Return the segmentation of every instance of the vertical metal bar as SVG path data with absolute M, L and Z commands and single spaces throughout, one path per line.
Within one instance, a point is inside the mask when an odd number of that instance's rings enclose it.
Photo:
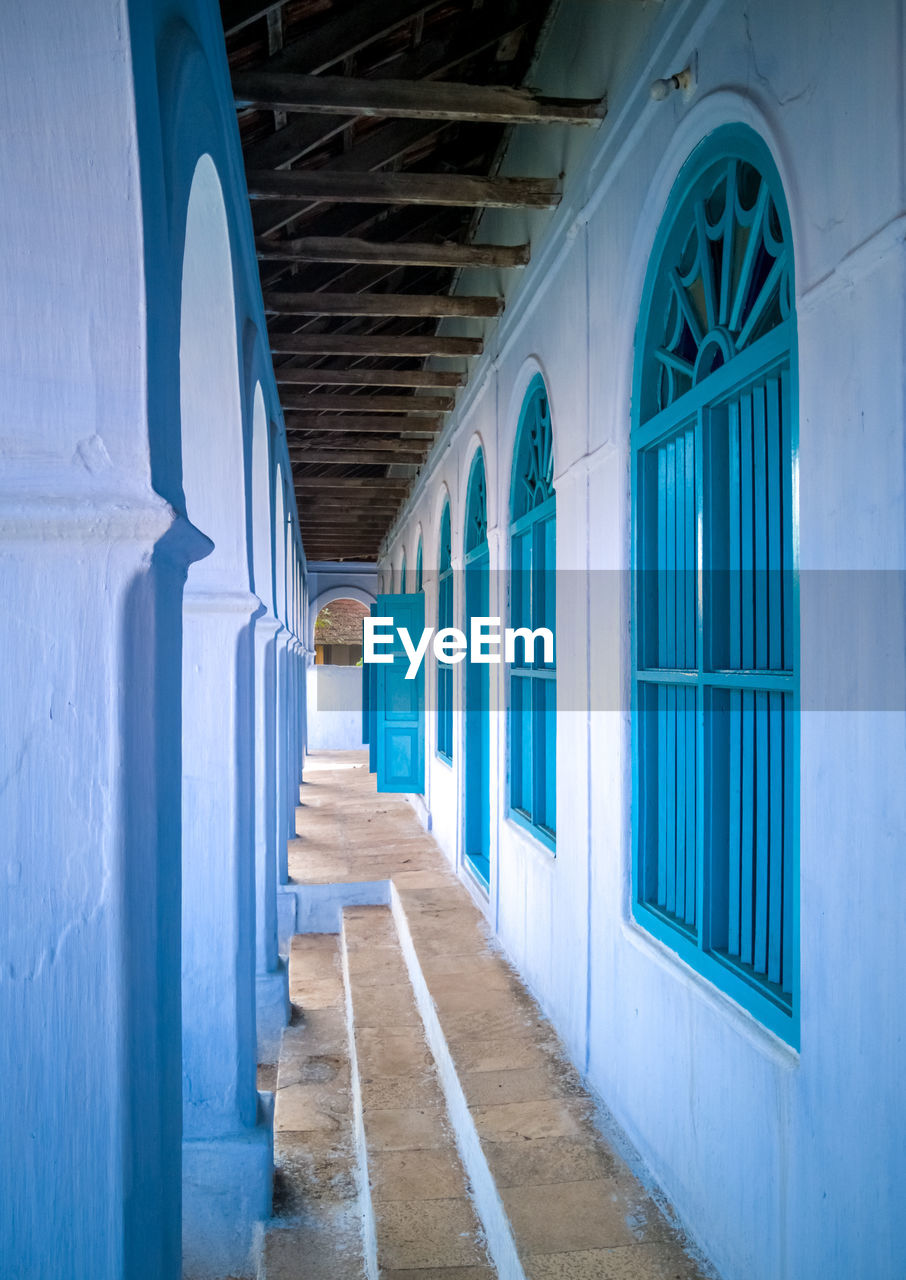
M 755 790 L 756 804 L 755 827 L 756 846 L 755 855 L 755 930 L 753 964 L 758 973 L 767 973 L 769 868 L 770 830 L 770 786 L 768 692 L 759 691 L 753 694 L 756 707 L 756 785 Z
M 751 965 L 753 956 L 754 895 L 754 792 L 755 770 L 755 727 L 754 696 L 750 691 L 741 690 L 740 694 L 741 706 L 741 727 L 740 773 L 741 789 L 740 880 L 740 960 Z

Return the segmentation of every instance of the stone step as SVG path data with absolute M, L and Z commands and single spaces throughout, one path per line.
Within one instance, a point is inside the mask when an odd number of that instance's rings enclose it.
M 336 934 L 310 934 L 293 937 L 290 955 L 290 994 L 294 1017 L 285 1030 L 277 1073 L 274 1107 L 275 1176 L 273 1217 L 265 1236 L 259 1280 L 365 1280 L 362 1228 L 362 1206 L 355 1140 L 347 1012 L 339 939 Z
M 484 1235 L 448 1116 L 434 1060 L 428 1045 L 392 915 L 386 906 L 350 907 L 343 911 L 343 942 L 353 1029 L 356 1076 L 353 1081 L 360 1127 L 360 1143 L 367 1166 L 373 1222 L 373 1247 L 381 1280 L 493 1280 L 498 1274 L 489 1261 Z

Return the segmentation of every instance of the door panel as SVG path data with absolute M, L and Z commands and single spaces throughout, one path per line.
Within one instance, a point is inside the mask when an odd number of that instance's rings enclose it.
M 378 651 L 392 656 L 392 662 L 372 665 L 371 681 L 376 691 L 374 734 L 376 740 L 377 788 L 380 793 L 400 792 L 422 794 L 424 790 L 425 750 L 424 713 L 424 661 L 412 681 L 405 679 L 410 663 L 399 636 L 398 628 L 406 626 L 414 644 L 418 642 L 424 627 L 424 595 L 420 594 L 379 595 L 374 616 L 393 618 L 393 644 Z

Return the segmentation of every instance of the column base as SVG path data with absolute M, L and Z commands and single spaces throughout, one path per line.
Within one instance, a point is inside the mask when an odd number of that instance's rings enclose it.
M 296 925 L 297 915 L 297 899 L 294 885 L 279 884 L 277 888 L 277 903 L 278 945 L 279 953 L 284 959 L 288 958 L 292 938 L 297 931 Z
M 251 1278 L 257 1275 L 265 1223 L 271 1215 L 273 1171 L 273 1136 L 269 1123 L 225 1137 L 183 1141 L 183 1280 L 223 1280 L 227 1277 Z
M 278 1062 L 283 1030 L 288 1023 L 290 1015 L 288 968 L 282 959 L 274 971 L 256 975 L 256 1010 L 257 1058 L 259 1063 L 272 1064 Z

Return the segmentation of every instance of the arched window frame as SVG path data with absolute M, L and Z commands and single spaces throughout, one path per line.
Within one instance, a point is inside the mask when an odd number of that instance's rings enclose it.
M 633 735 L 633 913 L 637 921 L 775 1033 L 797 1046 L 799 997 L 798 775 L 799 656 L 797 558 L 797 369 L 792 234 L 781 180 L 765 143 L 746 126 L 724 126 L 704 140 L 686 163 L 674 187 L 651 254 L 637 330 L 631 433 L 633 582 L 632 669 Z
M 517 428 L 511 477 L 510 508 L 510 627 L 547 627 L 556 635 L 555 567 L 556 563 L 556 498 L 553 482 L 553 436 L 548 393 L 543 377 L 536 373 L 525 392 Z M 536 661 L 527 661 L 523 643 L 516 648 L 516 660 L 509 667 L 509 748 L 508 817 L 527 829 L 552 852 L 556 847 L 556 651 L 553 663 L 545 663 L 542 644 L 536 644 Z
M 488 664 L 468 659 L 463 663 L 463 728 L 465 783 L 463 795 L 463 854 L 465 864 L 485 893 L 489 893 L 491 880 L 490 807 L 490 672 Z M 467 637 L 471 636 L 472 617 L 488 617 L 490 612 L 490 591 L 486 469 L 482 447 L 478 447 L 472 458 L 467 481 L 463 536 L 463 628 Z
M 415 586 L 414 588 L 416 593 L 421 592 L 423 588 L 423 556 L 422 539 L 419 535 L 417 547 L 415 566 Z
M 453 601 L 452 534 L 450 502 L 446 497 L 442 511 L 439 530 L 438 565 L 438 631 L 454 626 Z M 453 756 L 453 670 L 451 665 L 437 660 L 437 722 L 436 755 L 448 764 L 452 764 Z

